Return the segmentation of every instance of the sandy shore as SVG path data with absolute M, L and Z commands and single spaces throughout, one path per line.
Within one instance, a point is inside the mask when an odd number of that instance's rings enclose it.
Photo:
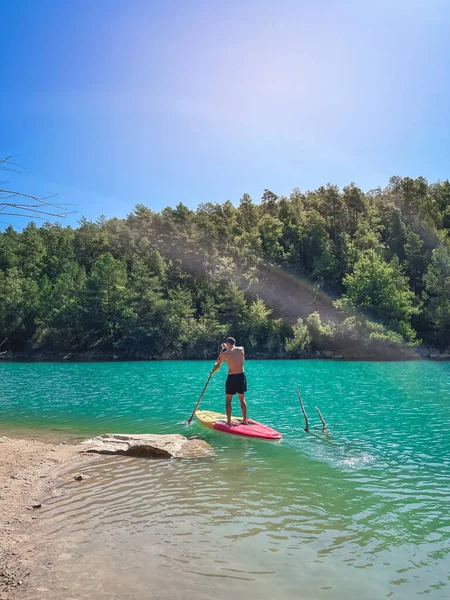
M 65 481 L 71 480 L 85 462 L 95 460 L 95 455 L 81 455 L 77 446 L 66 444 L 56 444 L 30 439 L 14 439 L 0 436 L 0 600 L 9 600 L 33 597 L 33 589 L 38 583 L 34 577 L 36 564 L 40 557 L 41 531 L 39 516 L 40 505 L 44 499 L 62 493 L 57 487 Z

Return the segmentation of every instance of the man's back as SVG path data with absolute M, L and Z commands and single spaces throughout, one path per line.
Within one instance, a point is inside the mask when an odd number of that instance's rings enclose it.
M 227 362 L 229 374 L 238 374 L 244 372 L 244 363 L 245 357 L 244 352 L 244 348 L 235 346 L 234 347 L 226 351 L 223 356 L 225 361 Z

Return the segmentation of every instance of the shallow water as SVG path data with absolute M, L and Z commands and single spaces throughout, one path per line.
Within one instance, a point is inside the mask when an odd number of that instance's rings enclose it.
M 217 458 L 198 461 L 155 461 L 120 457 L 108 458 L 85 468 L 86 480 L 69 484 L 68 493 L 45 503 L 44 512 L 50 539 L 62 549 L 48 571 L 49 587 L 60 598 L 228 598 L 260 598 L 349 599 L 407 598 L 424 594 L 431 599 L 450 598 L 450 363 L 352 363 L 325 361 L 249 361 L 247 365 L 249 415 L 283 432 L 282 443 L 234 438 L 193 425 L 181 425 L 189 416 L 208 375 L 210 364 L 201 362 L 94 364 L 0 364 L 0 432 L 15 430 L 38 431 L 64 440 L 107 432 L 177 432 L 202 436 L 216 449 Z M 317 424 L 314 408 L 317 404 L 330 425 L 339 421 L 331 439 L 305 435 L 295 387 L 299 384 L 310 419 Z M 214 376 L 201 407 L 222 411 L 224 371 Z

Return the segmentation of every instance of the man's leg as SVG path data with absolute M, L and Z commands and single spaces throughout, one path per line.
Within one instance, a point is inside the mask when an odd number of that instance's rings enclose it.
M 243 424 L 247 424 L 247 408 L 246 403 L 244 398 L 244 394 L 238 394 L 238 397 L 240 402 L 243 419 Z
M 227 424 L 230 425 L 231 425 L 232 404 L 232 395 L 230 394 L 226 394 L 226 406 Z

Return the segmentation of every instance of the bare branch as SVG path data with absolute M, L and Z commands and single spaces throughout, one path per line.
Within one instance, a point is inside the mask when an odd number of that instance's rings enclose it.
M 22 169 L 25 168 L 15 163 L 13 163 L 9 160 L 14 157 L 11 154 L 10 156 L 3 158 L 0 159 L 0 165 L 0 169 L 8 172 L 12 172 L 21 173 L 21 171 L 17 169 L 13 168 L 10 166 L 17 167 Z M 9 166 L 1 166 L 1 165 L 5 165 L 6 164 Z
M 34 196 L 11 190 L 1 189 L 0 194 L 10 194 L 10 197 L 21 197 L 33 200 L 41 203 L 45 203 L 47 199 L 49 199 L 56 196 L 56 194 L 51 196 L 46 197 L 42 199 L 40 199 Z
M 330 428 L 328 428 L 326 423 L 318 407 L 315 407 L 320 419 L 322 424 L 322 428 L 315 426 L 312 428 L 318 431 L 322 431 L 323 434 L 327 436 L 329 435 L 331 430 L 335 428 L 339 424 L 337 423 Z M 312 435 L 318 435 L 311 431 L 311 430 L 305 408 L 304 407 L 299 388 L 297 386 L 297 392 L 302 412 L 304 417 L 305 423 L 304 431 Z
M 2 215 L 6 216 L 21 217 L 33 217 L 31 218 L 36 219 L 49 220 L 44 217 L 42 217 L 36 214 L 12 213 L 6 213 L 2 212 Z M 46 212 L 41 211 L 44 215 L 52 217 L 63 218 L 70 214 L 74 214 L 78 211 L 74 211 L 66 213 L 62 213 L 62 214 Z
M 335 423 L 331 428 L 328 427 L 318 407 L 315 407 L 321 421 L 323 428 L 322 427 L 322 432 L 327 435 L 339 424 L 339 422 Z M 320 429 L 316 427 L 315 427 L 315 429 Z
M 35 205 L 25 205 L 9 203 L 5 203 L 5 206 L 8 207 L 20 210 L 29 211 L 33 213 L 52 215 L 47 211 L 43 211 L 35 207 L 37 206 L 41 207 L 46 206 L 45 204 Z M 66 212 L 63 214 L 72 214 Z M 59 215 L 54 215 L 57 216 L 61 216 Z M 6 214 L 8 213 L 4 213 L 2 214 Z
M 74 205 L 72 204 L 48 202 L 57 195 L 54 195 L 42 198 L 9 189 L 0 189 L 0 211 L 2 216 L 19 217 L 30 217 L 38 219 L 43 219 L 42 215 L 49 217 L 55 217 L 62 219 L 70 214 L 74 214 L 77 211 L 68 211 L 66 207 Z M 19 173 L 21 172 L 10 166 L 20 167 L 11 161 L 12 156 L 0 158 L 0 170 L 11 171 Z M 18 202 L 11 201 L 11 200 L 23 200 Z
M 318 407 L 315 407 L 318 414 L 321 422 L 323 426 L 323 431 L 325 432 L 327 430 L 327 426 L 325 421 L 324 420 L 322 415 Z
M 24 217 L 42 219 L 42 215 L 49 217 L 55 217 L 62 219 L 77 211 L 68 211 L 66 207 L 73 206 L 73 204 L 48 202 L 57 195 L 41 198 L 28 194 L 8 189 L 0 189 L 0 212 L 2 216 L 19 217 Z M 0 170 L 11 171 L 19 173 L 21 172 L 10 166 L 20 167 L 11 161 L 12 156 L 8 156 L 0 159 Z M 20 200 L 18 202 L 13 200 Z
M 305 421 L 305 426 L 304 430 L 307 432 L 309 432 L 309 425 L 308 418 L 306 412 L 304 408 L 303 402 L 300 393 L 298 386 L 297 389 L 297 393 L 299 398 L 300 404 L 303 414 Z

